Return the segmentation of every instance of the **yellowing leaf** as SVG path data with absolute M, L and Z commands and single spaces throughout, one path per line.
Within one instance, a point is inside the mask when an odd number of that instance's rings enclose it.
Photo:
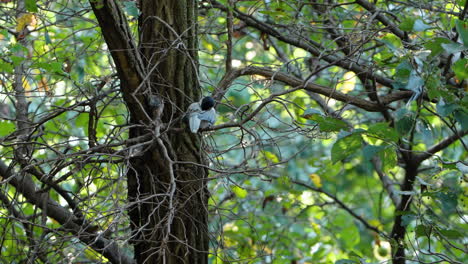
M 273 163 L 277 163 L 279 162 L 279 158 L 273 153 L 268 151 L 263 151 L 263 153 L 266 159 L 271 162 Z
M 17 21 L 16 31 L 19 32 L 23 30 L 26 26 L 30 26 L 35 27 L 37 23 L 37 21 L 34 15 L 35 14 L 27 13 L 18 18 Z
M 247 193 L 248 192 L 240 187 L 236 186 L 232 186 L 231 190 L 233 191 L 236 196 L 242 199 L 246 198 L 247 194 Z
M 31 94 L 31 86 L 29 82 L 26 78 L 27 77 L 23 77 L 23 88 L 27 96 L 30 96 Z
M 317 235 L 321 233 L 320 227 L 317 223 L 313 222 L 311 222 L 311 225 L 314 231 Z
M 380 230 L 383 230 L 383 226 L 379 220 L 375 219 L 372 220 L 371 221 L 370 219 L 369 224 L 375 227 Z
M 309 176 L 312 181 L 317 188 L 321 188 L 322 186 L 321 179 L 319 175 L 312 173 L 314 174 L 310 174 Z

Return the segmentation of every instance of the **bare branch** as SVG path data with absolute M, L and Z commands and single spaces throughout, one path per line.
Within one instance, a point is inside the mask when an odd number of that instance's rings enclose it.
M 363 67 L 354 62 L 338 56 L 321 54 L 323 50 L 310 44 L 312 40 L 305 40 L 301 38 L 295 38 L 291 36 L 283 34 L 268 24 L 259 20 L 236 9 L 234 9 L 234 16 L 243 21 L 249 26 L 274 37 L 284 42 L 301 48 L 316 56 L 321 58 L 330 63 L 336 65 L 354 72 L 357 74 L 364 76 L 364 78 L 376 81 L 384 86 L 391 87 L 393 80 L 379 75 L 374 72 Z M 227 13 L 228 8 L 214 0 L 210 0 L 210 3 L 215 7 Z
M 58 222 L 68 231 L 74 234 L 83 242 L 102 254 L 113 263 L 126 264 L 134 263 L 132 259 L 124 254 L 121 248 L 119 248 L 116 242 L 105 238 L 98 234 L 92 233 L 88 233 L 85 226 L 78 225 L 79 220 L 67 210 L 51 199 L 49 199 L 47 194 L 38 192 L 38 190 L 30 176 L 17 174 L 13 173 L 4 163 L 0 161 L 0 175 L 19 192 L 33 204 L 47 213 L 47 216 L 53 218 Z

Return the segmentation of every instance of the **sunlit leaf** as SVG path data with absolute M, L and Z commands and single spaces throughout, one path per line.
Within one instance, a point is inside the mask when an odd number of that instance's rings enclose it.
M 236 186 L 232 186 L 231 189 L 235 195 L 239 198 L 243 199 L 247 197 L 248 192 L 244 189 L 240 188 L 242 187 Z
M 344 137 L 337 140 L 333 146 L 331 151 L 332 161 L 334 163 L 341 161 L 351 155 L 355 153 L 361 148 L 362 144 L 362 138 L 360 134 L 359 133 L 355 133 Z

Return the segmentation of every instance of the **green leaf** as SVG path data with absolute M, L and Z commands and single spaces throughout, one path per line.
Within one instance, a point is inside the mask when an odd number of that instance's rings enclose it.
M 406 109 L 407 108 L 400 108 L 396 113 L 397 120 L 395 124 L 396 131 L 401 135 L 406 135 L 411 129 L 415 120 L 414 114 Z
M 452 65 L 452 69 L 454 72 L 457 78 L 461 81 L 467 79 L 468 79 L 468 59 L 464 58 L 459 60 Z
M 468 46 L 468 22 L 457 19 L 455 23 L 456 23 L 456 29 L 463 43 L 467 48 Z
M 248 192 L 244 189 L 238 186 L 232 186 L 231 189 L 235 195 L 239 198 L 243 199 L 247 197 Z
M 370 160 L 378 154 L 376 153 L 378 153 L 384 149 L 386 148 L 384 146 L 366 145 L 362 150 L 364 158 L 367 160 Z
M 451 214 L 456 212 L 456 210 L 458 203 L 458 196 L 453 192 L 447 192 L 443 193 L 441 192 L 436 194 L 438 200 L 441 204 L 442 209 L 443 213 L 447 216 Z
M 18 65 L 26 59 L 24 57 L 14 56 L 10 56 L 10 58 L 12 62 L 13 66 L 17 66 Z
M 454 239 L 460 239 L 465 237 L 465 235 L 463 233 L 453 229 L 448 229 L 444 230 L 438 230 L 441 234 L 447 238 Z
M 413 68 L 411 64 L 408 60 L 404 60 L 396 67 L 395 78 L 404 82 L 408 82 L 407 81 Z
M 424 81 L 420 76 L 416 70 L 412 70 L 409 77 L 407 85 L 405 88 L 408 90 L 414 91 L 415 92 L 419 92 L 424 84 Z
M 309 109 L 306 109 L 302 115 L 302 117 L 308 119 L 312 118 L 313 115 L 322 115 L 322 111 L 321 113 L 319 110 L 311 108 L 307 108 Z
M 315 122 L 319 125 L 320 130 L 323 132 L 335 132 L 339 131 L 348 127 L 346 123 L 347 122 L 342 121 L 342 120 L 331 117 L 324 116 L 318 111 L 314 109 L 307 109 L 302 116 L 303 117 L 307 119 L 311 120 Z
M 265 159 L 266 159 L 272 163 L 278 163 L 279 161 L 279 160 L 278 156 L 273 153 L 269 151 L 262 151 L 263 156 L 264 154 Z
M 431 58 L 440 54 L 444 51 L 444 48 L 442 46 L 442 44 L 447 44 L 452 42 L 448 39 L 440 37 L 439 37 L 430 41 L 424 45 L 425 48 L 431 50 Z
M 58 62 L 37 62 L 39 63 L 35 63 L 34 66 L 40 68 L 49 73 L 63 73 L 63 68 L 62 70 L 63 64 L 64 63 Z
M 468 130 L 468 112 L 463 109 L 457 109 L 455 110 L 454 111 L 454 116 L 456 120 L 460 125 L 463 131 Z
M 432 27 L 424 23 L 421 19 L 416 19 L 414 23 L 413 28 L 414 31 L 419 32 L 427 30 L 428 29 Z
M 0 72 L 9 73 L 13 73 L 14 68 L 13 65 L 2 60 L 0 60 Z
M 362 143 L 362 138 L 360 134 L 361 133 L 354 133 L 337 140 L 333 146 L 331 152 L 332 162 L 335 163 L 342 160 L 355 153 L 360 149 L 361 149 Z
M 413 29 L 415 21 L 415 19 L 411 17 L 407 17 L 400 23 L 399 28 L 404 31 L 411 31 Z
M 441 115 L 442 117 L 446 117 L 460 107 L 456 104 L 452 103 L 447 103 L 443 100 L 439 100 L 439 101 L 436 106 L 437 113 Z
M 464 174 L 468 174 L 468 165 L 466 165 L 461 162 L 457 162 L 456 164 L 456 168 L 461 172 Z
M 443 87 L 441 83 L 441 79 L 433 75 L 430 76 L 429 76 L 427 81 L 425 85 L 429 99 L 431 100 L 440 96 L 441 94 L 440 88 Z
M 406 226 L 405 227 L 409 225 L 412 221 L 416 219 L 416 215 L 415 215 L 411 213 L 409 214 L 402 215 L 402 226 Z
M 4 120 L 0 120 L 0 137 L 3 137 L 8 135 L 15 131 L 15 127 L 16 128 L 14 123 L 10 121 Z
M 447 53 L 451 54 L 463 51 L 467 49 L 466 47 L 459 43 L 453 42 L 449 42 L 451 43 L 445 43 L 441 44 L 441 45 Z
M 398 141 L 399 137 L 398 133 L 394 128 L 390 127 L 388 123 L 384 122 L 379 122 L 381 123 L 376 123 L 371 125 L 367 130 L 367 133 L 382 139 L 387 140 L 394 142 Z
M 26 0 L 25 3 L 26 10 L 29 12 L 37 12 L 38 10 L 37 4 L 36 2 L 38 1 L 34 0 Z
M 390 146 L 387 146 L 383 151 L 379 152 L 380 159 L 382 160 L 383 164 L 383 170 L 386 171 L 390 170 L 396 167 L 397 166 L 398 158 L 395 150 L 394 147 Z
M 416 238 L 423 237 L 427 237 L 431 234 L 432 228 L 433 227 L 423 225 L 419 225 L 417 226 L 416 226 L 414 231 L 415 231 Z

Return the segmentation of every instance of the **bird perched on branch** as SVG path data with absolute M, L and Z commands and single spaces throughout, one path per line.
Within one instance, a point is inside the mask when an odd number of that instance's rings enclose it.
M 200 128 L 206 128 L 214 124 L 216 120 L 216 112 L 214 108 L 215 102 L 213 98 L 209 96 L 206 96 L 199 102 L 192 103 L 189 107 L 187 112 L 189 120 L 190 129 L 192 133 L 197 133 Z

